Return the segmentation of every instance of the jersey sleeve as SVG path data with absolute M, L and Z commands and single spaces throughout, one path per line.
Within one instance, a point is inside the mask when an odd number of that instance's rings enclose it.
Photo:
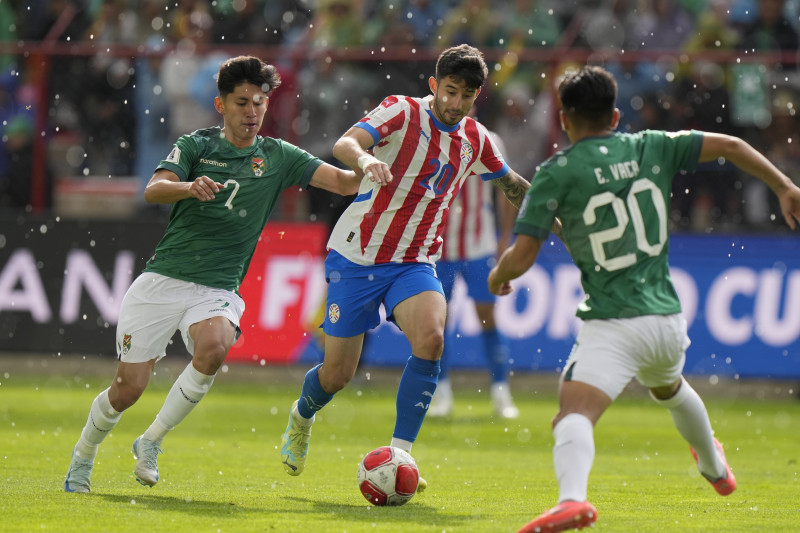
M 408 105 L 405 98 L 397 96 L 388 96 L 381 103 L 353 126 L 361 128 L 368 132 L 372 137 L 374 145 L 401 128 L 405 122 L 408 112 Z
M 156 170 L 163 169 L 168 170 L 174 173 L 179 177 L 181 181 L 187 181 L 192 174 L 192 169 L 198 159 L 198 155 L 200 151 L 194 138 L 189 135 L 184 135 L 179 138 L 166 158 L 161 161 Z
M 314 156 L 302 149 L 287 142 L 281 142 L 283 153 L 282 162 L 283 170 L 282 175 L 284 179 L 283 188 L 294 186 L 299 186 L 304 189 L 308 188 L 309 183 L 312 178 L 314 173 L 323 163 L 320 159 Z
M 485 139 L 480 155 L 480 163 L 487 171 L 480 173 L 482 180 L 486 181 L 496 179 L 504 176 L 508 174 L 510 170 L 509 166 L 505 161 L 499 146 L 494 137 L 482 124 L 476 122 L 480 131 L 481 129 Z
M 552 174 L 545 169 L 540 169 L 535 175 L 531 186 L 527 192 L 519 211 L 513 230 L 515 234 L 521 234 L 544 240 L 549 236 L 551 227 L 556 216 L 558 206 L 563 203 L 564 191 Z
M 697 168 L 703 141 L 703 133 L 696 130 L 685 130 L 672 132 L 647 130 L 645 134 L 649 136 L 657 136 L 663 144 L 663 148 L 665 159 L 669 161 L 673 161 L 678 170 L 684 170 L 690 172 L 694 172 Z

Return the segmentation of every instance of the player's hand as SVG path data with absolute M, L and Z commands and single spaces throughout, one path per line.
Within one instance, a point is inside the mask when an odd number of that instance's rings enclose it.
M 367 154 L 358 158 L 358 166 L 363 171 L 366 178 L 382 187 L 393 180 L 393 176 L 391 173 L 388 165 L 371 155 Z
M 496 267 L 490 271 L 487 282 L 488 282 L 489 291 L 493 294 L 501 296 L 509 294 L 513 291 L 513 287 L 511 286 L 510 281 L 507 281 L 502 283 L 498 282 L 497 277 L 497 271 Z
M 798 223 L 800 223 L 800 188 L 793 185 L 783 193 L 779 195 L 779 199 L 782 213 L 787 224 L 793 230 L 797 228 Z
M 206 176 L 200 176 L 193 181 L 189 187 L 189 191 L 192 197 L 194 197 L 201 201 L 209 201 L 215 199 L 215 193 L 219 192 L 225 185 L 214 181 L 210 178 Z

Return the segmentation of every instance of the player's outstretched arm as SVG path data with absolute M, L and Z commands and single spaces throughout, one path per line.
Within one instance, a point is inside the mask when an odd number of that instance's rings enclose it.
M 800 189 L 782 172 L 762 154 L 745 141 L 736 137 L 723 134 L 705 132 L 699 160 L 705 162 L 723 158 L 733 163 L 739 168 L 766 183 L 778 197 L 783 217 L 790 228 L 795 229 L 800 221 Z
M 208 201 L 214 199 L 216 193 L 225 186 L 216 182 L 206 176 L 201 176 L 190 182 L 182 182 L 177 174 L 165 169 L 159 169 L 154 174 L 145 189 L 144 194 L 145 201 L 149 203 L 166 204 L 171 204 L 181 200 L 193 197 L 201 201 Z
M 327 163 L 322 163 L 314 173 L 310 182 L 311 186 L 324 189 L 336 194 L 346 196 L 358 193 L 361 177 L 353 171 L 340 169 Z
M 513 245 L 502 254 L 497 264 L 490 272 L 487 280 L 490 292 L 497 295 L 506 295 L 513 291 L 509 281 L 517 278 L 526 272 L 534 263 L 541 247 L 543 240 L 526 235 L 520 234 Z

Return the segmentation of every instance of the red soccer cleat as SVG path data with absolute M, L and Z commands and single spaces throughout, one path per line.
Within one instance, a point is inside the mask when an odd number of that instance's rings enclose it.
M 715 480 L 711 478 L 701 471 L 701 473 L 709 482 L 714 488 L 718 494 L 725 496 L 731 494 L 736 488 L 736 480 L 727 462 L 722 444 L 716 439 L 713 440 L 718 451 L 718 455 L 725 466 L 726 472 L 725 476 Z M 698 458 L 694 449 L 690 447 L 691 453 L 696 463 Z
M 519 530 L 518 533 L 555 533 L 571 529 L 581 529 L 585 527 L 593 525 L 597 518 L 597 510 L 588 502 L 565 501 L 542 514 Z

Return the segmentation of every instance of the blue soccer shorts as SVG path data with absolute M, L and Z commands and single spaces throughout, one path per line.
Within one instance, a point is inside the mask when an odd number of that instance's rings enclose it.
M 494 304 L 497 298 L 488 290 L 488 276 L 491 269 L 497 262 L 493 254 L 481 258 L 472 260 L 440 261 L 436 264 L 436 270 L 442 285 L 445 297 L 449 301 L 451 297 L 456 277 L 460 274 L 466 283 L 468 296 L 478 303 L 485 303 Z
M 435 291 L 443 294 L 442 287 L 433 265 L 426 263 L 390 263 L 375 265 L 359 265 L 348 260 L 332 249 L 325 260 L 326 279 L 328 283 L 326 310 L 323 326 L 324 334 L 339 337 L 349 337 L 361 334 L 380 325 L 380 303 L 384 305 L 388 319 L 393 321 L 392 313 L 396 305 L 408 298 L 426 291 Z

